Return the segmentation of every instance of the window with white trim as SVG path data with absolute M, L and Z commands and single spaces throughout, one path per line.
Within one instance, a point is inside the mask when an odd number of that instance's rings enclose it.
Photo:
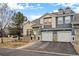
M 65 23 L 68 24 L 71 22 L 71 17 L 70 16 L 66 16 L 65 19 Z
M 63 24 L 63 17 L 58 17 L 58 24 Z

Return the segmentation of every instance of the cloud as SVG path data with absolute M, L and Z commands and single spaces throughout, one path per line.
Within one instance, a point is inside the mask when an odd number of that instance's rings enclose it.
M 77 3 L 53 3 L 49 5 L 51 5 L 53 6 L 53 5 L 62 7 L 62 6 L 66 7 L 70 7 L 75 6 L 73 5 Z
M 53 5 L 58 6 L 59 6 L 63 8 L 68 7 L 69 7 L 77 13 L 78 11 L 79 13 L 79 3 L 53 3 L 49 5 L 55 6 Z M 53 10 L 53 12 L 57 12 L 58 9 L 54 9 L 56 10 Z
M 37 6 L 42 6 L 39 4 L 37 4 Z
M 79 3 L 79 1 L 77 0 L 0 0 L 1 3 L 5 2 L 5 3 L 9 2 L 10 3 L 14 3 L 16 2 L 19 3 L 17 2 L 22 3 Z
M 27 4 L 25 8 L 32 9 L 40 9 L 45 8 L 43 7 L 39 4 L 38 4 L 35 6 Z
M 40 15 L 30 15 L 26 17 L 28 18 L 28 19 L 32 21 L 33 20 L 37 19 L 42 16 Z
M 53 12 L 58 12 L 58 10 L 53 10 Z
M 8 3 L 9 8 L 14 9 L 41 9 L 45 7 L 43 7 L 39 4 L 37 4 L 34 6 L 35 5 L 31 5 L 28 3 Z
M 8 3 L 9 8 L 12 9 L 24 9 L 24 7 L 19 5 L 16 4 L 18 3 Z
M 73 10 L 77 13 L 79 13 L 79 7 L 77 7 Z
M 71 7 L 71 9 L 73 9 L 76 13 L 79 12 L 79 3 L 65 3 L 61 4 L 62 6 L 67 7 Z

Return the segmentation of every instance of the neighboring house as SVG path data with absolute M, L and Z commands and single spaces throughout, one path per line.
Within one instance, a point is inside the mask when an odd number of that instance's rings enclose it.
M 79 35 L 79 34 L 74 34 L 76 33 L 74 32 L 78 33 L 79 31 L 79 26 L 78 28 L 79 25 L 79 14 L 77 14 L 72 10 L 70 9 L 72 8 L 66 7 L 65 9 L 61 9 L 61 7 L 58 11 L 58 12 L 51 13 L 47 13 L 39 18 L 35 20 L 34 20 L 30 23 L 32 23 L 32 27 L 31 25 L 34 34 L 36 37 L 37 40 L 38 38 L 42 41 L 50 41 L 65 42 L 70 42 L 74 41 L 74 40 L 76 36 L 77 35 Z M 75 28 L 76 26 L 77 28 Z M 79 39 L 79 36 L 78 37 Z
M 75 19 L 72 23 L 72 26 L 74 30 L 75 34 L 74 38 L 75 40 L 75 42 L 79 43 L 79 14 L 77 14 L 75 15 Z
M 32 27 L 32 23 L 29 21 L 27 21 L 23 23 L 23 35 L 25 38 L 30 37 L 31 37 L 32 33 L 33 35 Z
M 37 19 L 31 22 L 34 24 L 32 25 L 34 36 L 35 34 L 35 39 L 39 40 L 40 38 L 41 32 L 40 34 L 41 26 L 40 21 L 41 20 Z

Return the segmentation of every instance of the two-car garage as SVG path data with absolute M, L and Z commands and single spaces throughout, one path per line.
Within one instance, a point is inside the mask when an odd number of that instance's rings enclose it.
M 57 37 L 56 41 L 61 42 L 72 42 L 73 41 L 72 36 L 72 32 L 70 31 L 57 31 L 56 37 Z M 55 40 L 54 37 L 53 31 L 46 31 L 42 32 L 42 33 L 41 37 L 42 41 L 54 41 Z

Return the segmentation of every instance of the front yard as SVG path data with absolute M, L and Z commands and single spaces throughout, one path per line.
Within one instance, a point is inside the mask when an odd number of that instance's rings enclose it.
M 20 40 L 16 40 L 16 38 L 4 38 L 4 43 L 1 43 L 1 37 L 0 39 L 0 48 L 15 48 L 20 47 L 29 43 L 34 42 L 31 40 L 23 40 L 25 39 Z

